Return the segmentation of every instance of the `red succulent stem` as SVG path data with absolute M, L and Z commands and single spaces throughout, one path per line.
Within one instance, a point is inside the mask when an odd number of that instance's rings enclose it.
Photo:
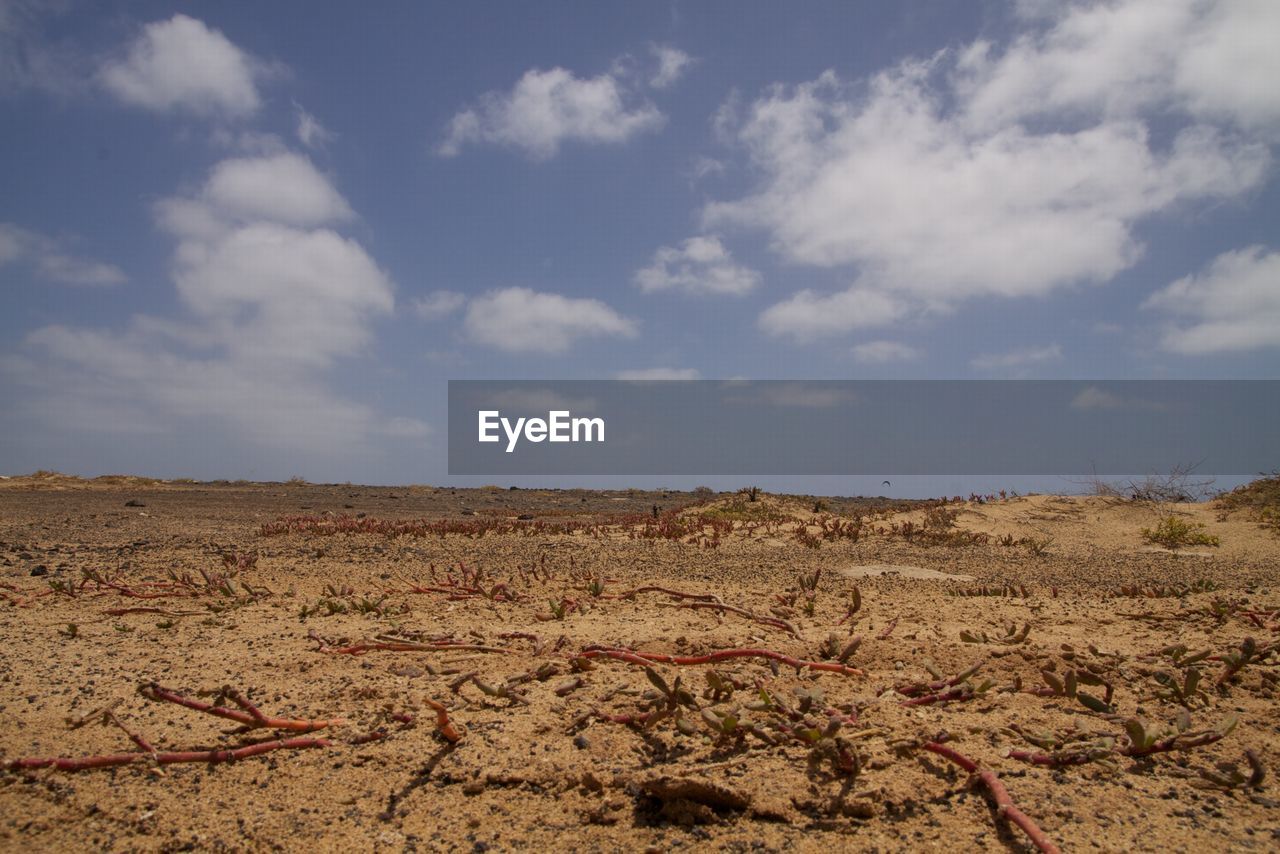
M 1016 806 L 1007 790 L 994 772 L 980 767 L 977 763 L 946 745 L 935 742 L 928 742 L 922 745 L 924 749 L 936 754 L 952 762 L 975 777 L 985 788 L 992 798 L 997 808 L 997 815 L 1013 823 L 1025 833 L 1038 850 L 1047 854 L 1060 854 L 1060 850 L 1031 819 Z
M 969 686 L 957 686 L 944 691 L 924 695 L 903 701 L 899 704 L 905 707 L 921 706 L 971 700 L 978 696 Z
M 708 664 L 726 660 L 742 658 L 761 658 L 776 661 L 781 664 L 799 669 L 808 668 L 812 670 L 837 673 L 843 675 L 866 675 L 861 669 L 833 662 L 806 661 L 771 650 L 746 648 L 717 650 L 702 656 L 674 656 L 662 653 L 640 652 L 626 649 L 588 646 L 578 656 L 584 658 L 610 658 L 642 666 L 649 666 L 656 663 L 664 663 L 684 666 Z
M 426 697 L 424 704 L 436 712 L 437 717 L 436 728 L 449 743 L 455 743 L 462 738 L 462 733 L 457 730 L 450 720 L 445 706 L 437 701 Z
M 153 761 L 160 765 L 183 763 L 201 763 L 215 764 L 230 762 L 284 749 L 305 749 L 331 746 L 332 742 L 326 739 L 302 737 L 254 743 L 237 748 L 217 749 L 201 751 L 170 751 L 111 754 L 72 758 L 27 758 L 10 761 L 5 766 L 11 769 L 29 769 L 54 768 L 61 771 L 70 772 L 96 768 L 125 766 L 140 761 Z
M 602 596 L 602 598 L 630 599 L 641 593 L 652 592 L 661 593 L 679 599 L 685 599 L 712 602 L 718 601 L 718 597 L 712 594 L 693 594 L 653 585 L 648 585 L 610 596 Z
M 789 623 L 783 620 L 755 614 L 745 609 L 719 602 L 699 601 L 682 603 L 679 607 L 691 609 L 708 609 L 737 614 L 758 623 L 785 631 L 795 637 L 799 636 L 798 631 Z
M 181 706 L 240 723 L 247 729 L 261 728 L 280 729 L 301 732 L 309 732 L 344 723 L 340 719 L 326 720 L 299 720 L 266 716 L 236 691 L 225 689 L 223 693 L 242 708 L 238 710 L 206 703 L 186 697 L 153 682 L 140 687 L 140 692 L 149 699 L 173 703 Z

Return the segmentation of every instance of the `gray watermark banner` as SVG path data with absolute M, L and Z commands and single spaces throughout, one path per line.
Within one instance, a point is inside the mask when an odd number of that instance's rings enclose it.
M 448 387 L 448 455 L 450 475 L 1122 475 L 1167 473 L 1192 464 L 1205 475 L 1253 475 L 1280 467 L 1280 380 L 1191 381 L 452 381 Z

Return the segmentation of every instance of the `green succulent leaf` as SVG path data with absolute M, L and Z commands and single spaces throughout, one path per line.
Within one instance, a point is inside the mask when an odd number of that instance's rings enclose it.
M 1093 711 L 1103 714 L 1109 714 L 1114 712 L 1113 708 L 1102 700 L 1086 692 L 1078 691 L 1076 697 L 1085 707 Z

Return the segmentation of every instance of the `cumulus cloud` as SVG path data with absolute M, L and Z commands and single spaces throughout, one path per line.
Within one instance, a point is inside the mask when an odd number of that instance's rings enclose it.
M 225 160 L 216 165 L 201 193 L 200 201 L 214 208 L 223 217 L 248 221 L 264 220 L 299 226 L 310 226 L 349 219 L 352 213 L 346 201 L 327 178 L 316 169 L 309 159 L 296 153 L 284 151 L 278 153 Z
M 1146 217 L 1187 206 L 1240 197 L 1262 184 L 1271 160 L 1268 138 L 1247 130 L 1265 120 L 1265 108 L 1220 115 L 1201 107 L 1189 84 L 1169 87 L 1170 66 L 1139 68 L 1152 59 L 1143 49 L 1184 56 L 1203 42 L 1219 44 L 1216 27 L 1240 19 L 1242 3 L 1150 3 L 1135 1 L 1072 5 L 1033 25 L 1047 30 L 1017 38 L 1005 49 L 983 42 L 895 66 L 854 84 L 830 72 L 798 86 L 774 85 L 748 104 L 731 97 L 717 114 L 718 132 L 744 151 L 762 179 L 745 197 L 711 203 L 703 209 L 704 228 L 741 227 L 765 231 L 776 251 L 790 262 L 855 271 L 854 288 L 834 300 L 874 291 L 892 295 L 909 306 L 939 308 L 979 296 L 1024 297 L 1082 283 L 1104 283 L 1137 262 L 1144 249 L 1134 230 Z M 1261 92 L 1269 59 L 1215 49 L 1213 55 L 1236 75 L 1232 87 Z M 808 293 L 768 310 L 760 320 L 769 329 L 779 316 L 823 304 Z M 848 321 L 813 324 L 814 333 L 841 333 L 853 327 Z M 1209 72 L 1186 72 L 1210 91 Z M 1173 122 L 1156 134 L 1150 124 L 1157 115 Z
M 1226 120 L 1243 127 L 1280 129 L 1280 92 L 1260 82 L 1280 78 L 1280 57 L 1274 49 L 1274 33 L 1280 30 L 1280 6 L 1268 0 L 1115 0 L 1103 3 L 1058 4 L 1055 13 L 1041 16 L 1032 30 L 1017 37 L 1007 49 L 998 53 L 988 41 L 977 41 L 962 54 L 954 72 L 958 92 L 967 99 L 967 119 L 976 126 L 997 127 L 1066 110 L 1081 115 L 1132 116 L 1153 107 L 1176 109 L 1197 118 Z
M 807 289 L 799 292 L 789 299 L 771 306 L 760 315 L 759 325 L 766 333 L 776 336 L 788 335 L 800 340 L 849 332 L 857 329 L 885 325 L 901 318 L 905 312 L 904 304 L 889 295 L 877 291 L 855 287 L 830 295 L 821 295 Z
M 1144 308 L 1160 311 L 1180 320 L 1165 330 L 1160 346 L 1167 351 L 1191 355 L 1250 350 L 1280 346 L 1280 253 L 1257 245 L 1220 254 L 1202 272 L 1181 278 L 1145 300 Z
M 853 349 L 854 359 L 860 363 L 873 364 L 882 364 L 903 361 L 912 361 L 920 358 L 921 354 L 919 350 L 903 343 L 890 340 L 877 340 L 856 345 Z
M 61 241 L 11 223 L 0 223 L 0 268 L 10 264 L 25 264 L 36 278 L 63 284 L 90 286 L 108 286 L 122 283 L 127 280 L 126 275 L 115 265 L 93 260 L 80 258 L 66 252 Z
M 184 110 L 196 113 L 243 117 L 257 112 L 261 102 L 255 79 L 262 74 L 262 65 L 237 47 L 220 32 L 198 20 L 182 14 L 175 14 L 172 18 L 147 24 L 123 56 L 109 61 L 100 70 L 100 80 L 108 91 L 125 103 L 157 111 Z
M 700 378 L 700 372 L 693 368 L 670 368 L 660 367 L 656 368 L 623 370 L 616 373 L 615 378 L 619 380 L 630 381 L 692 381 Z
M 517 148 L 536 159 L 546 159 L 555 155 L 563 142 L 574 141 L 590 144 L 621 143 L 638 134 L 660 128 L 666 119 L 652 103 L 639 99 L 628 91 L 628 85 L 619 74 L 612 72 L 591 78 L 581 78 L 558 66 L 549 70 L 532 69 L 525 73 L 509 92 L 488 92 L 476 104 L 456 114 L 450 122 L 444 141 L 436 148 L 441 156 L 456 156 L 468 144 L 481 142 Z
M 274 223 L 255 223 L 231 229 L 221 238 L 209 242 L 198 237 L 180 242 L 174 266 L 175 282 L 185 304 L 203 320 L 216 326 L 223 344 L 237 357 L 320 366 L 326 365 L 335 357 L 357 354 L 369 338 L 368 321 L 374 315 L 390 313 L 393 303 L 391 282 L 358 243 L 330 229 L 305 230 Z
M 157 207 L 158 224 L 180 240 L 174 258 L 174 276 L 179 295 L 233 357 L 315 366 L 327 365 L 334 357 L 354 354 L 367 342 L 369 318 L 392 311 L 393 299 L 390 281 L 358 243 L 330 227 L 351 217 L 351 209 L 337 189 L 300 154 L 286 153 L 224 160 L 213 168 L 206 182 L 194 195 L 163 200 Z
M 769 178 L 761 192 L 739 201 L 711 204 L 704 217 L 711 224 L 739 223 L 768 229 L 776 248 L 792 261 L 827 267 L 857 265 L 865 284 L 948 300 L 987 294 L 1010 296 L 1040 294 L 1073 281 L 1104 281 L 1134 263 L 1142 249 L 1131 231 L 1136 220 L 1183 200 L 1234 196 L 1260 183 L 1269 160 L 1265 146 L 1231 139 L 1203 125 L 1185 128 L 1166 151 L 1154 151 L 1144 125 L 1130 121 L 1101 124 L 1072 133 L 1034 133 L 1016 125 L 974 138 L 959 120 L 943 115 L 939 99 L 927 88 L 928 68 L 909 65 L 876 78 L 867 103 L 852 102 L 845 86 L 832 73 L 792 91 L 777 89 L 754 105 L 740 135 Z
M 566 351 L 579 338 L 611 337 L 632 338 L 638 333 L 635 322 L 622 316 L 603 302 L 588 298 L 571 298 L 556 294 L 540 293 L 527 288 L 513 287 L 489 292 L 470 301 L 465 320 L 465 328 L 471 339 L 478 343 L 508 352 L 559 353 Z
M 25 343 L 32 357 L 9 369 L 45 397 L 38 410 L 50 418 L 52 428 L 117 433 L 167 433 L 193 424 L 226 426 L 238 437 L 258 445 L 299 452 L 321 454 L 343 449 L 354 452 L 373 435 L 405 435 L 411 422 L 383 418 L 370 408 L 335 395 L 318 377 L 266 364 L 255 365 L 224 358 L 194 358 L 158 347 L 137 327 L 120 334 L 50 325 L 31 333 Z
M 680 247 L 663 247 L 656 251 L 652 265 L 635 273 L 635 283 L 646 292 L 676 289 L 695 294 L 708 294 L 745 295 L 758 286 L 761 280 L 760 274 L 750 268 L 734 263 L 729 252 L 716 236 L 699 236 L 686 239 Z
M 1040 365 L 1056 363 L 1062 361 L 1062 348 L 1055 343 L 1040 347 L 1029 347 L 996 354 L 985 354 L 974 357 L 970 362 L 971 367 L 980 371 L 1004 371 L 1009 370 L 1018 371 Z
M 158 225 L 177 240 L 171 271 L 185 315 L 178 319 L 138 316 L 123 333 L 51 325 L 33 332 L 25 342 L 29 356 L 9 368 L 45 395 L 49 413 L 75 414 L 78 428 L 134 428 L 132 422 L 117 419 L 122 409 L 146 413 L 146 430 L 177 430 L 188 422 L 225 424 L 237 435 L 255 443 L 316 453 L 358 449 L 373 436 L 410 440 L 424 438 L 428 426 L 408 417 L 385 418 L 365 405 L 349 401 L 328 388 L 323 373 L 335 360 L 360 354 L 371 338 L 371 320 L 393 310 L 392 282 L 358 243 L 333 228 L 351 216 L 349 208 L 339 192 L 300 155 L 223 160 L 195 192 L 165 200 L 156 206 Z M 243 176 L 253 176 L 280 194 L 272 201 Z
M 429 321 L 437 320 L 450 315 L 462 308 L 466 301 L 465 295 L 457 292 L 445 290 L 437 290 L 424 296 L 413 299 L 410 304 L 412 311 L 421 319 Z
M 683 51 L 669 45 L 651 45 L 650 50 L 657 62 L 657 68 L 649 81 L 649 85 L 658 89 L 668 88 L 680 79 L 688 67 L 694 62 L 693 58 Z

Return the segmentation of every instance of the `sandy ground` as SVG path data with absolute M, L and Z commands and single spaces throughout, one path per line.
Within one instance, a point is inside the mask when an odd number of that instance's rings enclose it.
M 866 518 L 856 540 L 821 531 L 873 511 L 867 502 L 724 498 L 684 511 L 680 538 L 661 537 L 651 515 L 707 499 L 686 493 L 509 491 L 290 485 L 211 485 L 45 478 L 0 480 L 0 761 L 142 752 L 124 731 L 90 714 L 105 707 L 158 751 L 221 749 L 279 737 L 259 729 L 233 736 L 233 722 L 139 694 L 153 682 L 205 703 L 235 704 L 209 693 L 229 684 L 270 715 L 345 722 L 298 738 L 325 738 L 329 746 L 280 750 L 228 763 L 161 764 L 144 757 L 126 767 L 68 771 L 24 768 L 0 770 L 0 849 L 32 849 L 581 850 L 911 850 L 1027 848 L 963 771 L 920 746 L 938 739 L 998 774 L 1019 807 L 1065 850 L 1275 850 L 1280 843 L 1280 711 L 1276 704 L 1280 539 L 1241 514 L 1222 517 L 1213 504 L 1161 506 L 1048 495 L 952 506 L 937 538 L 902 533 L 925 524 L 928 510 L 899 507 Z M 584 652 L 594 645 L 685 657 L 749 647 L 828 665 L 860 635 L 845 674 L 745 657 L 703 665 L 653 664 L 669 695 L 660 695 L 642 665 Z M 1168 551 L 1145 542 L 1140 532 L 1170 513 L 1205 526 L 1221 545 Z M 1179 746 L 1205 739 L 1234 715 L 1239 725 L 1211 744 L 1135 757 L 1124 720 L 1140 716 L 1163 739 L 1187 729 Z M 449 520 L 453 528 L 497 522 L 508 529 L 477 536 L 410 525 L 398 532 L 328 533 L 340 517 L 373 528 L 373 520 Z M 1021 762 L 1011 751 L 1081 756 L 1086 740 L 1096 762 L 1055 768 Z M 429 647 L 349 654 L 341 648 L 378 637 Z M 266 535 L 262 526 L 299 514 L 321 522 L 304 530 Z M 1179 699 L 1158 680 L 1201 673 L 1199 689 Z M 426 701 L 442 702 L 463 738 L 447 741 Z M 1256 658 L 1218 685 L 1245 638 L 1252 638 Z M 1076 696 L 1051 695 L 1070 670 L 1083 675 Z M 954 686 L 914 690 L 912 684 L 948 680 L 977 664 L 977 672 Z M 951 693 L 953 701 L 904 706 L 910 696 Z M 673 706 L 644 726 L 618 722 Z M 988 542 L 969 543 L 955 532 L 988 533 Z M 675 598 L 648 585 L 716 599 Z M 1266 769 L 1258 786 L 1246 750 Z M 1093 710 L 1079 694 L 1112 702 Z

